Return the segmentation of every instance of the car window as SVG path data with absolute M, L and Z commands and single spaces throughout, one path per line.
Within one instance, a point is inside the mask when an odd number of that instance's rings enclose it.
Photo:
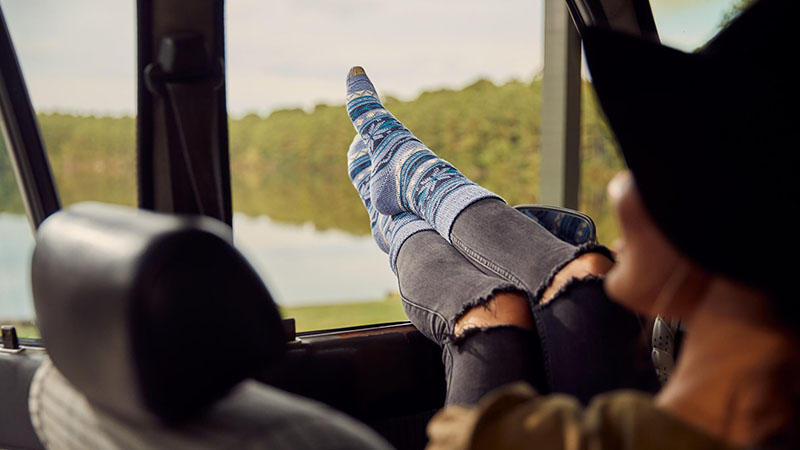
M 542 1 L 507 1 L 501 7 L 482 1 L 398 2 L 323 1 L 315 2 L 232 0 L 226 3 L 227 74 L 235 240 L 266 279 L 287 314 L 296 315 L 301 330 L 401 319 L 396 281 L 382 253 L 372 244 L 367 217 L 345 174 L 345 153 L 354 133 L 343 109 L 344 74 L 351 65 L 364 66 L 390 110 L 432 149 L 455 164 L 470 178 L 503 196 L 510 204 L 538 202 L 539 183 L 539 150 L 544 7 Z M 619 235 L 619 228 L 605 192 L 606 183 L 624 166 L 585 73 L 581 129 L 581 183 L 579 208 L 595 218 L 601 243 L 611 244 Z M 671 1 L 653 0 L 653 10 L 664 42 L 689 51 L 700 46 L 718 30 L 724 16 L 738 0 Z
M 66 206 L 76 202 L 90 200 L 129 205 L 136 204 L 135 106 L 136 102 L 135 1 L 96 2 L 87 0 L 64 2 L 53 0 L 16 1 L 1 0 L 2 6 L 38 121 L 62 204 Z
M 396 278 L 389 267 L 388 258 L 377 248 L 370 234 L 368 216 L 347 176 L 345 155 L 355 133 L 344 110 L 345 77 L 350 66 L 363 65 L 389 109 L 431 148 L 453 163 L 475 181 L 499 192 L 512 203 L 532 203 L 536 200 L 538 163 L 536 125 L 538 118 L 542 56 L 542 3 L 518 0 L 504 2 L 503 7 L 479 0 L 430 2 L 421 0 L 399 2 L 323 1 L 316 2 L 233 0 L 226 2 L 226 39 L 228 104 L 230 115 L 230 145 L 235 241 L 266 279 L 285 315 L 294 316 L 300 331 L 407 319 L 400 304 Z
M 343 108 L 344 75 L 352 64 L 365 66 L 388 107 L 434 150 L 460 168 L 469 177 L 502 195 L 510 204 L 538 202 L 541 79 L 543 43 L 543 1 L 510 0 L 501 7 L 480 0 L 381 2 L 343 0 L 318 2 L 230 0 L 226 4 L 226 61 L 235 242 L 263 277 L 286 316 L 296 317 L 299 331 L 404 320 L 395 277 L 370 237 L 367 217 L 346 175 L 345 153 L 354 133 Z M 112 2 L 39 0 L 0 0 L 29 89 L 63 205 L 86 200 L 136 205 L 135 116 L 135 1 Z M 587 81 L 583 85 L 580 208 L 596 219 L 600 241 L 608 244 L 618 236 L 618 228 L 605 195 L 606 181 L 623 166 Z M 714 34 L 738 0 L 651 1 L 663 42 L 689 51 L 698 47 Z M 4 177 L 0 208 L 4 218 L 21 215 Z M 3 235 L 3 241 L 32 242 L 27 224 Z M 27 255 L 2 274 L 26 274 Z
M 28 221 L 4 139 L 0 137 L 0 325 L 15 325 L 19 337 L 39 338 L 39 333 L 35 326 L 35 315 L 32 299 L 30 279 L 30 262 L 34 244 L 32 229 Z
M 136 200 L 135 125 L 135 2 L 109 2 L 36 0 L 28 2 L 2 0 L 0 2 L 37 118 L 59 194 L 63 205 L 88 200 L 134 205 Z M 10 159 L 4 144 L 0 156 L 0 322 L 15 324 L 20 337 L 38 337 L 30 285 L 30 261 L 34 245 L 33 235 L 22 205 Z

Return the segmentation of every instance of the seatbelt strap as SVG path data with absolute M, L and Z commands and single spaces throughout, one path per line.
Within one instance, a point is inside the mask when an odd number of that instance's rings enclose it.
M 182 213 L 197 213 L 224 220 L 225 214 L 225 204 L 222 195 L 223 174 L 220 166 L 218 118 L 216 92 L 221 86 L 221 64 L 210 64 L 201 35 L 186 33 L 175 33 L 162 38 L 157 62 L 149 65 L 145 72 L 148 89 L 165 100 L 164 117 L 169 145 L 169 167 L 174 211 Z

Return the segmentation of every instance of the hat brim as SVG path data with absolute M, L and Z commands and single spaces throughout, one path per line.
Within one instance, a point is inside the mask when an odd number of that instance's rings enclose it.
M 583 40 L 594 87 L 610 126 L 618 140 L 625 160 L 634 177 L 646 208 L 666 236 L 685 254 L 705 268 L 752 284 L 763 285 L 763 277 L 757 279 L 749 261 L 760 264 L 766 256 L 761 243 L 748 241 L 743 235 L 746 225 L 734 223 L 740 219 L 746 221 L 748 212 L 761 205 L 766 209 L 778 207 L 780 203 L 758 194 L 763 189 L 748 189 L 747 184 L 754 173 L 763 174 L 776 168 L 763 166 L 768 157 L 758 151 L 776 151 L 780 144 L 773 135 L 738 132 L 749 127 L 768 129 L 771 125 L 764 117 L 756 96 L 736 96 L 741 89 L 720 62 L 701 53 L 687 53 L 620 33 L 595 28 L 584 33 Z M 735 250 L 737 258 L 729 257 Z

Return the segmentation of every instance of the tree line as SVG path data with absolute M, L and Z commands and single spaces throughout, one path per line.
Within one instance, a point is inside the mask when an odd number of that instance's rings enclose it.
M 254 216 L 266 215 L 274 220 L 292 223 L 312 222 L 318 229 L 339 229 L 359 234 L 368 234 L 368 218 L 346 174 L 346 151 L 355 133 L 342 105 L 318 105 L 313 110 L 289 109 L 275 111 L 265 117 L 253 114 L 230 120 L 229 127 L 233 201 L 234 211 Z M 537 202 L 539 192 L 541 80 L 537 78 L 529 82 L 513 81 L 498 85 L 482 79 L 460 90 L 443 89 L 424 93 L 414 100 L 404 101 L 389 97 L 383 99 L 386 106 L 424 142 L 474 181 L 501 195 L 511 204 Z M 37 116 L 63 204 L 89 200 L 134 205 L 136 200 L 135 119 L 131 117 L 102 117 L 50 113 Z M 614 140 L 599 110 L 590 85 L 584 82 L 581 136 L 581 168 L 580 209 L 592 216 L 598 225 L 601 240 L 607 242 L 618 234 L 615 220 L 605 197 L 605 185 L 612 176 L 624 166 L 617 153 Z M 7 154 L 0 156 L 0 211 L 23 213 Z

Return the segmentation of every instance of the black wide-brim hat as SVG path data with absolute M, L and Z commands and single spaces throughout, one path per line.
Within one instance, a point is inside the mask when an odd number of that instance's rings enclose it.
M 799 228 L 793 218 L 800 183 L 798 101 L 800 72 L 793 68 L 798 59 L 796 25 L 798 0 L 760 0 L 748 8 L 702 48 L 690 54 L 642 38 L 599 27 L 582 30 L 585 54 L 596 92 L 647 209 L 663 232 L 680 250 L 707 270 L 753 286 L 774 298 L 794 297 L 797 273 L 793 257 L 799 256 L 796 232 Z

